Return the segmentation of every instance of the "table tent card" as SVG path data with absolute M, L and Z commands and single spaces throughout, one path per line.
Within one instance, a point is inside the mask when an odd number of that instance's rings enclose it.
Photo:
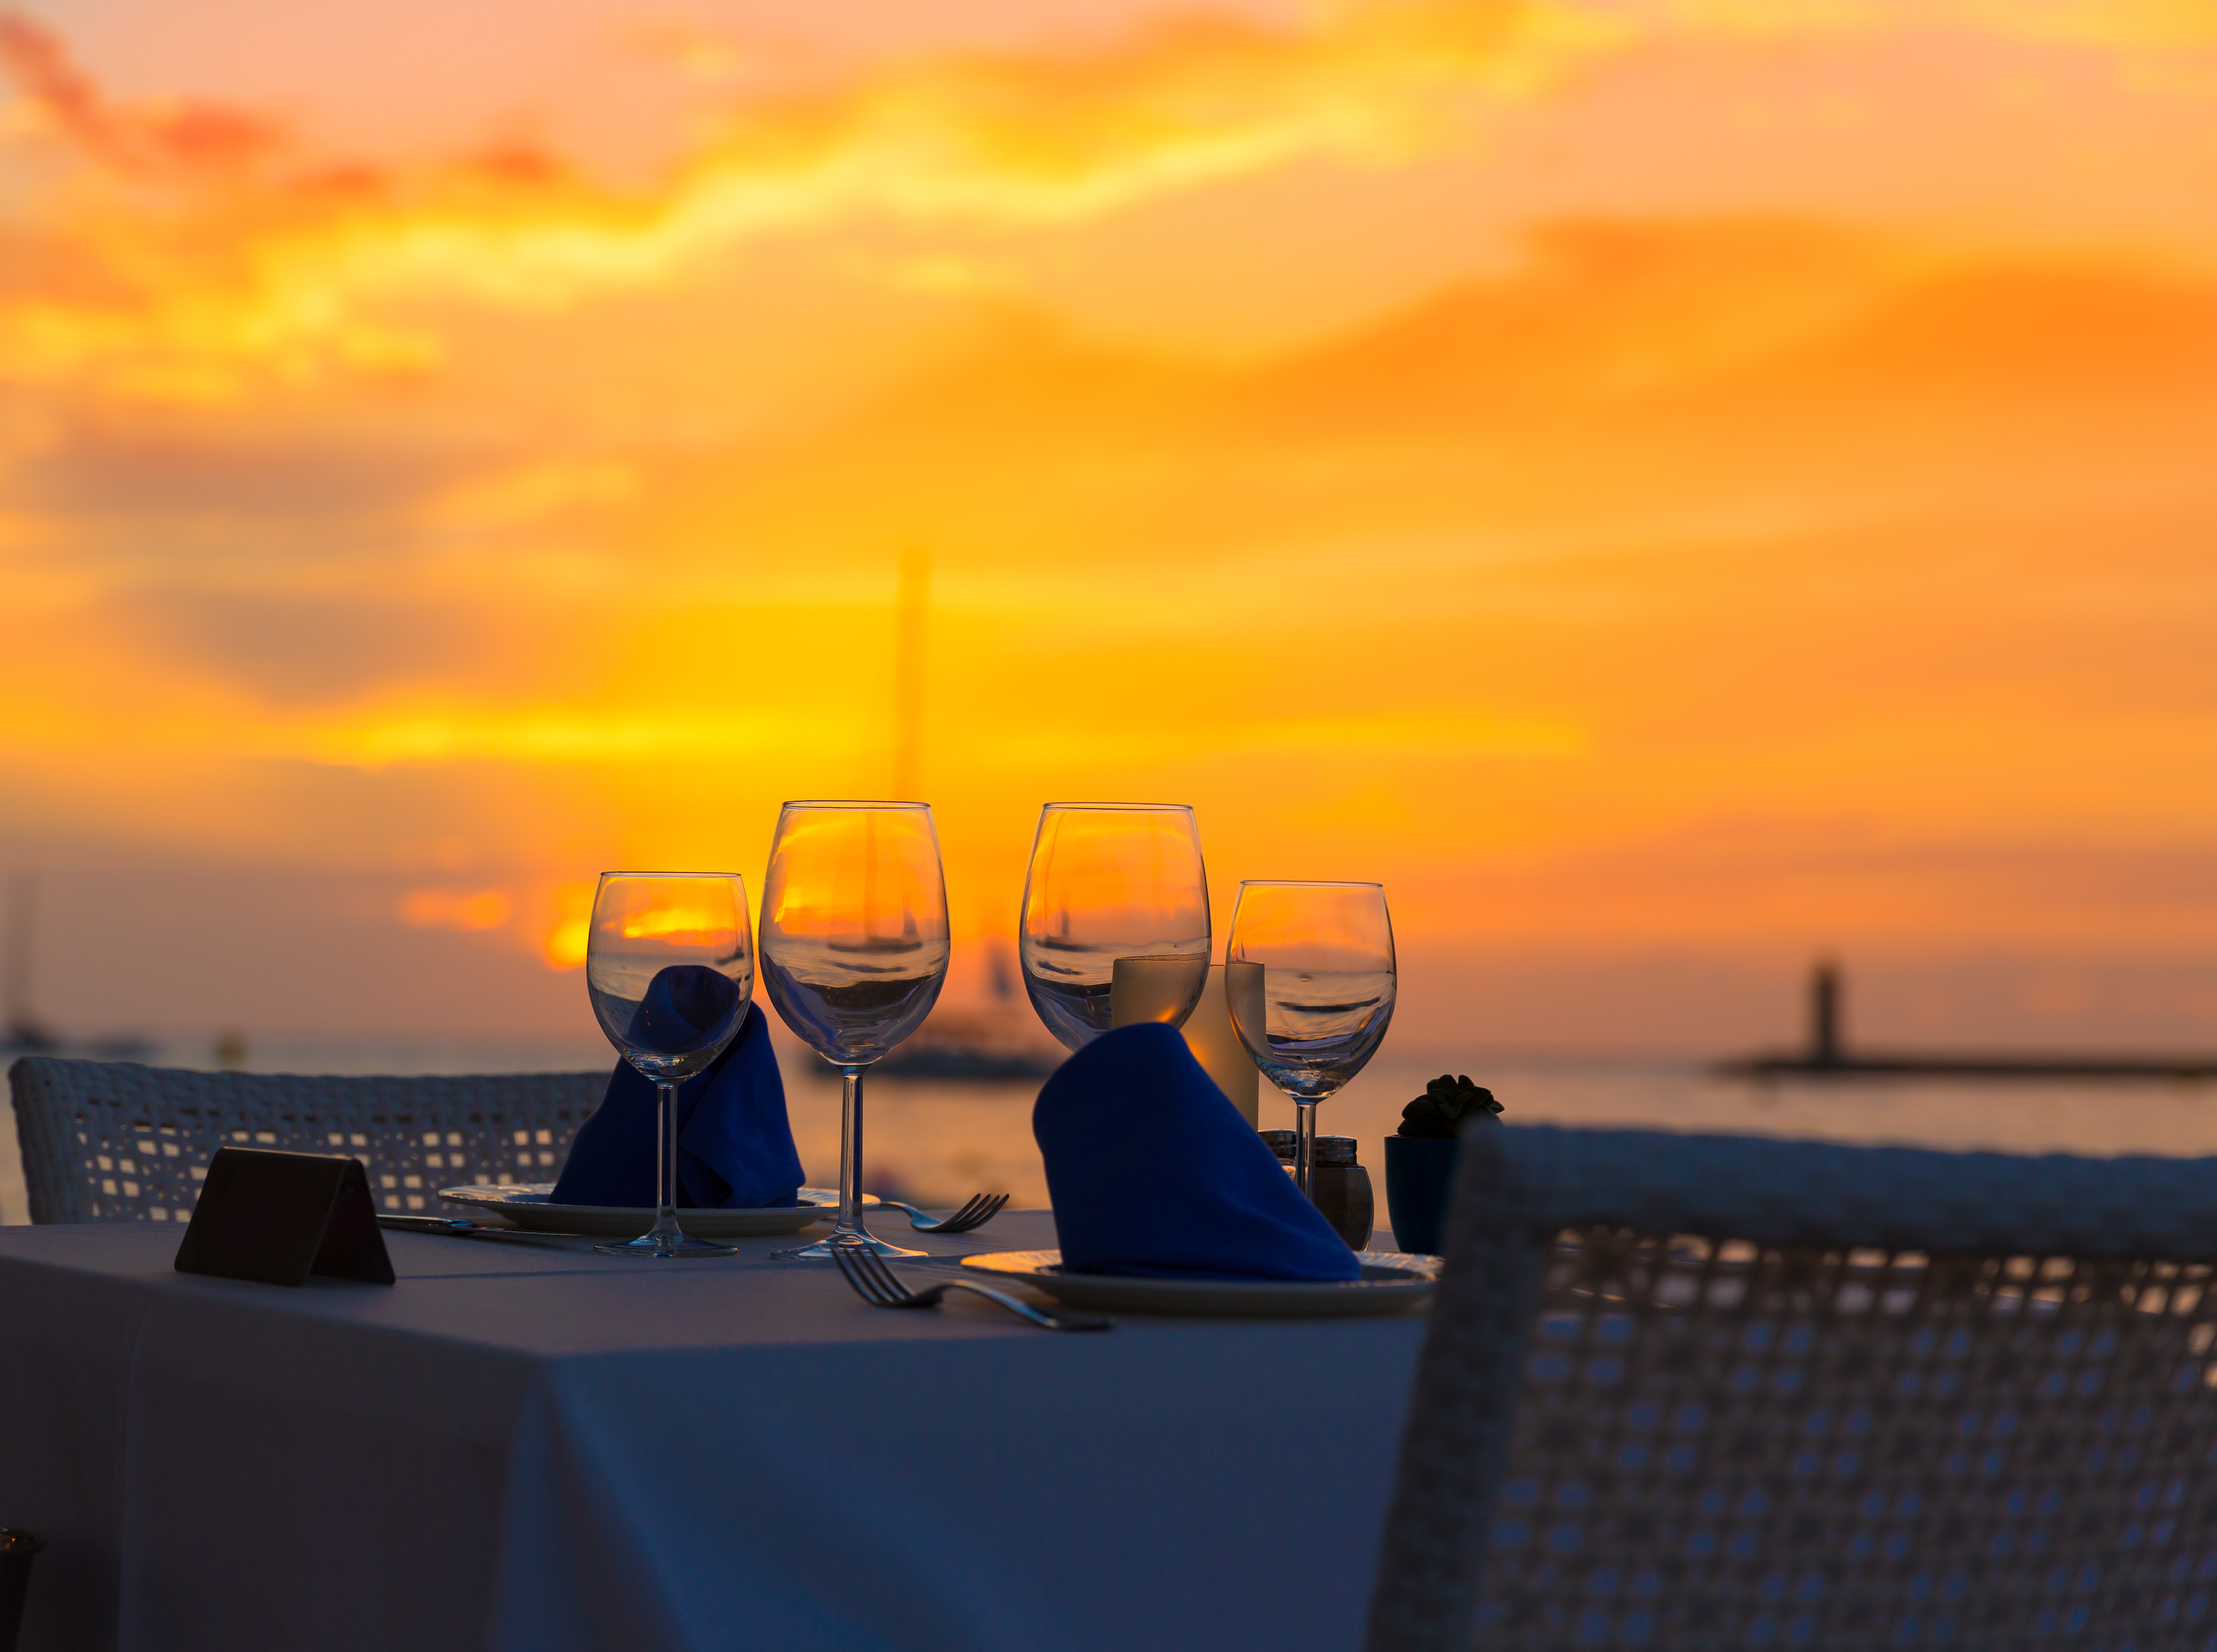
M 391 1285 L 395 1281 L 362 1163 L 354 1157 L 225 1147 L 215 1153 L 175 1262 L 176 1271 L 298 1287 L 312 1274 Z

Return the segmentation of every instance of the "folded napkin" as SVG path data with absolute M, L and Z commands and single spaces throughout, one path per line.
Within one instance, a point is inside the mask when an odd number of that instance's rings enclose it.
M 791 1207 L 805 1176 L 789 1128 L 782 1083 L 761 1007 L 750 1005 L 738 1035 L 707 1069 L 680 1086 L 675 1100 L 678 1137 L 678 1200 L 682 1209 Z M 577 1132 L 552 1197 L 558 1203 L 639 1207 L 658 1205 L 656 1088 L 627 1062 L 618 1062 L 602 1105 Z
M 738 985 L 718 970 L 692 964 L 663 967 L 652 978 L 633 1014 L 627 1041 L 639 1051 L 664 1055 L 688 1054 L 711 1045 L 739 1006 Z
M 1163 1023 L 1133 1024 L 1101 1036 L 1069 1058 L 1043 1086 L 1034 1111 L 1034 1131 L 1042 1154 L 1065 1267 L 1078 1272 L 1140 1276 L 1342 1281 L 1361 1276 L 1356 1257 L 1286 1174 L 1273 1153 L 1192 1056 L 1179 1032 Z

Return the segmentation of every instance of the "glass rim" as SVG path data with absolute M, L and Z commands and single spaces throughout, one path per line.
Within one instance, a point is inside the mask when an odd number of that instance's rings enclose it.
M 1042 812 L 1061 810 L 1078 811 L 1116 811 L 1193 812 L 1193 805 L 1187 804 L 1096 801 L 1052 801 L 1042 804 Z
M 735 872 L 705 872 L 614 869 L 602 872 L 598 875 L 600 881 L 615 878 L 704 880 L 719 879 L 732 879 L 744 882 L 744 874 Z
M 880 799 L 790 799 L 781 803 L 781 811 L 800 809 L 812 810 L 832 810 L 922 811 L 929 813 L 931 805 L 926 801 Z
M 1375 889 L 1383 891 L 1383 882 L 1373 880 L 1349 880 L 1262 878 L 1241 880 L 1238 886 L 1241 890 L 1252 887 L 1351 889 Z

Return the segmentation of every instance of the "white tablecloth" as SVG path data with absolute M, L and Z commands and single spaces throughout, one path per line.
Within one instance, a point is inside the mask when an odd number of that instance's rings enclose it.
M 1356 1648 L 1422 1322 L 1205 1322 L 1132 1318 L 1106 1335 L 1050 1335 L 982 1304 L 897 1314 L 862 1304 L 828 1267 L 770 1263 L 767 1240 L 725 1261 L 639 1263 L 559 1248 L 390 1234 L 396 1288 L 316 1281 L 298 1291 L 175 1274 L 176 1228 L 120 1224 L 0 1231 L 0 1520 L 49 1538 L 34 1570 L 23 1646 L 72 1652 L 455 1648 L 609 1652 L 746 1647 L 931 1649 Z M 1051 1218 L 1018 1211 L 969 1236 L 935 1240 L 883 1224 L 942 1255 L 1053 1244 Z

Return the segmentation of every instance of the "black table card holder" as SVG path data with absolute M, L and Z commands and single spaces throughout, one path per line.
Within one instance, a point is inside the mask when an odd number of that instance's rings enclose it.
M 225 1146 L 216 1150 L 174 1263 L 176 1271 L 298 1287 L 312 1274 L 391 1285 L 396 1279 L 381 1235 L 364 1167 L 356 1158 Z

